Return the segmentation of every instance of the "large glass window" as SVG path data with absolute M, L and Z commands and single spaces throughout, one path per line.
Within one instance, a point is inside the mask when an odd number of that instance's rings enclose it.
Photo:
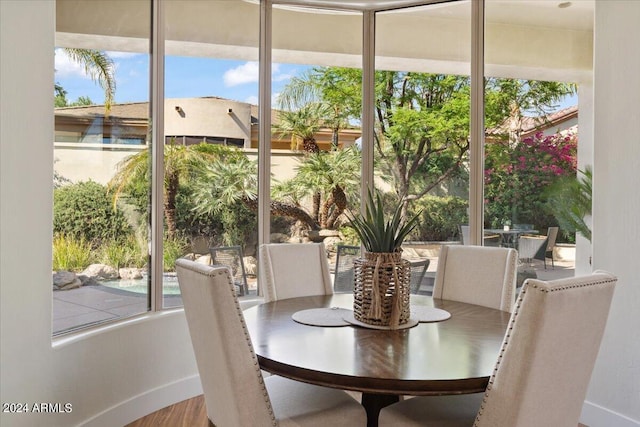
M 492 239 L 502 246 L 515 248 L 519 251 L 518 286 L 528 277 L 537 277 L 546 280 L 574 275 L 575 265 L 576 220 L 581 222 L 580 203 L 584 194 L 580 192 L 580 185 L 587 177 L 577 171 L 578 117 L 576 85 L 572 83 L 569 71 L 565 75 L 552 71 L 567 67 L 569 58 L 579 56 L 578 45 L 566 44 L 565 56 L 552 55 L 547 48 L 549 43 L 565 43 L 566 37 L 559 35 L 560 29 L 541 26 L 540 21 L 566 19 L 558 16 L 559 9 L 554 10 L 541 4 L 512 1 L 500 6 L 487 1 L 486 12 L 486 67 L 485 106 L 484 225 L 486 239 Z M 517 22 L 505 21 L 503 6 L 519 18 Z M 565 21 L 566 27 L 574 27 L 578 22 Z
M 113 3 L 108 5 L 110 19 L 104 19 L 105 10 L 92 2 L 74 3 L 61 1 L 57 3 L 57 46 L 55 52 L 55 133 L 53 137 L 54 150 L 53 297 L 53 335 L 108 321 L 132 316 L 149 311 L 149 198 L 150 176 L 141 170 L 149 170 L 149 25 L 134 25 L 133 17 L 141 22 L 150 22 L 150 2 Z M 124 36 L 131 41 L 123 45 L 117 42 Z
M 421 222 L 404 246 L 404 256 L 416 262 L 431 261 L 423 286 L 428 292 L 441 244 L 469 244 L 468 225 L 482 222 L 468 208 L 481 192 L 471 192 L 477 164 L 484 164 L 484 245 L 519 247 L 526 269 L 541 255 L 522 256 L 558 225 L 554 259 L 542 256 L 534 269 L 540 278 L 545 271 L 572 273 L 571 246 L 589 230 L 563 225 L 562 204 L 588 184 L 588 160 L 582 159 L 577 171 L 576 99 L 572 58 L 582 58 L 579 44 L 540 24 L 544 19 L 579 32 L 589 23 L 567 21 L 554 9 L 523 2 L 486 2 L 485 101 L 486 148 L 480 161 L 471 157 L 471 36 L 472 4 L 461 0 L 374 12 L 305 8 L 292 1 L 274 2 L 270 31 L 261 42 L 259 2 L 175 0 L 156 3 L 164 19 L 158 33 L 165 51 L 154 98 L 160 100 L 165 113 L 150 126 L 150 44 L 151 2 L 80 2 L 57 0 L 54 162 L 54 335 L 109 320 L 182 305 L 172 267 L 176 257 L 188 256 L 201 262 L 230 265 L 242 299 L 257 294 L 257 248 L 259 243 L 324 241 L 331 266 L 338 244 L 359 245 L 343 212 L 360 208 L 360 188 L 373 170 L 374 184 L 389 210 L 400 205 L 405 218 L 421 211 Z M 271 49 L 270 90 L 259 93 L 259 45 Z M 269 190 L 271 202 L 263 218 L 257 218 L 265 195 L 258 200 L 258 185 Z M 261 121 L 258 98 L 267 93 L 271 122 Z M 374 55 L 373 92 L 362 84 L 369 74 L 368 55 Z M 565 55 L 547 55 L 549 43 L 565 43 Z M 528 231 L 526 244 L 507 228 Z M 271 159 L 258 171 L 259 150 Z M 271 142 L 260 141 L 260 129 L 267 127 Z M 368 28 L 374 29 L 374 51 L 369 50 Z M 152 159 L 164 168 L 162 175 L 152 169 Z M 269 225 L 270 235 L 257 230 L 260 223 Z
M 470 32 L 471 12 L 470 3 L 458 2 L 409 8 L 376 14 L 375 103 L 374 107 L 375 125 L 374 135 L 375 185 L 382 194 L 390 212 L 400 205 L 406 219 L 420 213 L 419 224 L 403 245 L 403 256 L 418 266 L 429 260 L 429 267 L 419 291 L 428 291 L 432 286 L 441 245 L 463 243 L 469 222 L 468 210 L 469 204 L 470 93 Z
M 257 204 L 258 53 L 259 8 L 254 4 L 239 2 L 172 1 L 166 3 L 164 111 L 164 171 L 163 306 L 167 308 L 181 305 L 174 269 L 174 260 L 180 257 L 188 257 L 204 263 L 223 264 L 231 268 L 236 284 L 236 291 L 243 298 L 256 293 Z
M 273 38 L 272 89 L 274 102 L 271 153 L 271 196 L 272 200 L 270 243 L 295 243 L 324 242 L 331 269 L 335 262 L 337 246 L 357 243 L 346 223 L 345 210 L 358 210 L 361 172 L 360 136 L 362 61 L 362 19 L 359 13 L 274 6 L 273 14 Z M 299 37 L 301 30 L 306 37 Z

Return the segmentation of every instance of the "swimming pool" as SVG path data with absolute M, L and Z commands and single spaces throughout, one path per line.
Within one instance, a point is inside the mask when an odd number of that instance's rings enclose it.
M 100 284 L 109 288 L 142 294 L 148 294 L 148 279 L 145 273 L 141 279 L 125 279 L 101 281 Z M 180 295 L 180 291 L 175 273 L 165 273 L 163 276 L 163 295 Z

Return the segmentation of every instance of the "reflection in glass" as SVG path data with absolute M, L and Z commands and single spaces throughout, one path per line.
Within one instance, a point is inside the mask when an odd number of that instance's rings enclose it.
M 410 8 L 376 14 L 375 112 L 374 147 L 376 188 L 382 193 L 390 213 L 400 204 L 405 219 L 421 212 L 420 223 L 403 246 L 403 256 L 414 263 L 430 259 L 429 267 L 420 286 L 424 292 L 432 285 L 440 244 L 461 239 L 461 225 L 468 224 L 470 111 L 470 3 L 458 2 Z
M 164 255 L 163 308 L 182 306 L 173 266 L 178 257 L 189 257 L 203 263 L 229 266 L 238 283 L 236 289 L 241 299 L 256 295 L 257 209 L 258 83 L 258 48 L 259 6 L 244 2 L 218 2 L 182 1 L 166 3 L 166 21 L 164 137 L 164 228 L 163 249 Z
M 116 22 L 104 22 L 102 5 L 89 2 L 75 9 L 67 2 L 57 2 L 57 46 L 55 52 L 54 166 L 53 243 L 53 334 L 57 335 L 104 322 L 132 316 L 149 311 L 149 204 L 150 174 L 127 175 L 132 164 L 149 172 L 149 55 L 147 50 L 149 34 L 137 31 L 136 39 L 143 42 L 116 47 L 113 37 L 95 37 L 96 28 L 86 28 L 82 23 L 102 21 L 99 29 L 110 36 L 131 36 L 127 22 L 129 13 L 135 11 L 139 18 L 150 22 L 150 3 L 140 2 L 116 5 L 123 10 L 111 9 Z M 142 90 L 130 91 L 127 82 L 130 70 L 134 70 Z

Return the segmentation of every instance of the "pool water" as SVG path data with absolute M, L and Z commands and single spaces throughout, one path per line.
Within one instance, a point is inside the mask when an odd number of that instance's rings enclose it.
M 140 279 L 126 279 L 101 281 L 100 284 L 107 287 L 141 294 L 148 294 L 148 280 L 146 276 Z M 169 274 L 171 273 L 163 275 L 163 295 L 180 295 L 180 291 L 175 274 Z

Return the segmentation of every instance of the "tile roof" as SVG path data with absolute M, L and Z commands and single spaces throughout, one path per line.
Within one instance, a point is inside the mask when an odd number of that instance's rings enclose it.
M 553 127 L 565 121 L 570 120 L 578 116 L 578 106 L 574 105 L 554 112 L 548 115 L 535 117 L 527 116 L 522 117 L 521 124 L 521 131 L 523 135 L 537 130 L 541 130 Z M 486 130 L 486 135 L 498 135 L 508 133 L 509 128 L 508 119 L 502 125 Z

